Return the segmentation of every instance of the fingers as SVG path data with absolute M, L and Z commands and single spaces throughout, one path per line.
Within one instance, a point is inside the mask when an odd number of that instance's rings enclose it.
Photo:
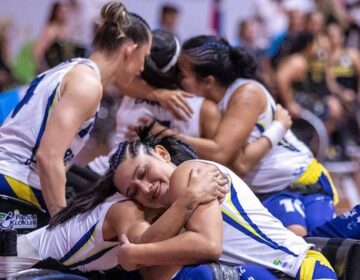
M 120 241 L 121 245 L 130 244 L 130 242 L 127 236 L 125 235 L 127 234 L 122 234 L 121 236 L 121 240 Z
M 177 96 L 176 103 L 176 104 L 189 118 L 194 113 L 191 107 L 185 98 L 184 95 L 185 92 L 181 91 L 181 94 Z

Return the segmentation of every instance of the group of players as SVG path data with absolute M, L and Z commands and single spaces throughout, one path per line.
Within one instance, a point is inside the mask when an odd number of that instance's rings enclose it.
M 256 74 L 256 64 L 246 50 L 232 47 L 226 40 L 213 36 L 197 36 L 186 41 L 182 46 L 172 34 L 159 30 L 151 32 L 147 23 L 138 15 L 131 13 L 119 2 L 110 2 L 101 9 L 101 24 L 93 39 L 93 52 L 88 59 L 80 58 L 65 62 L 37 76 L 29 86 L 25 96 L 0 128 L 0 194 L 15 197 L 47 210 L 51 217 L 48 225 L 18 238 L 18 256 L 41 260 L 52 258 L 70 269 L 77 269 L 84 272 L 109 269 L 119 264 L 128 271 L 137 269 L 144 279 L 214 279 L 214 267 L 205 263 L 219 261 L 222 271 L 235 279 L 275 279 L 278 272 L 296 279 L 337 279 L 335 272 L 324 256 L 301 238 L 307 236 L 345 237 L 358 238 L 360 232 L 357 227 L 347 228 L 342 226 L 357 219 L 357 208 L 352 210 L 353 215 L 334 217 L 338 195 L 327 171 L 314 157 L 306 145 L 297 139 L 290 129 L 292 123 L 288 112 L 275 103 L 271 95 Z M 94 124 L 104 88 L 114 82 L 125 96 L 117 112 L 116 143 L 108 156 L 98 157 L 87 166 L 102 177 L 94 186 L 90 186 L 67 203 L 65 196 L 66 169 L 85 143 Z M 192 112 L 185 121 L 177 119 L 162 106 L 165 102 L 172 103 L 179 109 L 184 108 Z M 182 97 L 180 88 L 197 96 Z M 141 129 L 133 130 L 140 124 L 144 125 Z

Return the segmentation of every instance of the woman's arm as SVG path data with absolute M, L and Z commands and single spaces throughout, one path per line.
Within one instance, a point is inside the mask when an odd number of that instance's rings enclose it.
M 94 115 L 102 95 L 102 87 L 93 70 L 88 67 L 80 64 L 67 74 L 63 81 L 60 91 L 62 95 L 60 100 L 55 106 L 48 121 L 39 147 L 36 153 L 36 159 L 39 172 L 41 187 L 45 202 L 51 216 L 60 209 L 66 206 L 65 191 L 65 179 L 64 157 L 65 153 L 76 134 L 82 123 Z
M 200 168 L 192 169 L 186 180 L 182 180 L 182 186 L 185 190 L 178 194 L 170 208 L 163 214 L 151 225 L 146 221 L 142 210 L 141 215 L 134 213 L 134 207 L 126 209 L 123 203 L 119 203 L 117 207 L 123 207 L 117 211 L 109 211 L 109 217 L 106 218 L 116 234 L 120 238 L 124 232 L 133 243 L 144 243 L 161 241 L 177 235 L 189 219 L 199 204 L 208 202 L 224 196 L 227 191 L 225 185 L 227 184 L 227 180 L 218 170 L 215 166 L 207 165 Z M 125 217 L 132 217 L 128 224 L 119 222 L 128 219 Z M 172 182 L 169 183 L 173 186 Z
M 223 227 L 220 207 L 218 201 L 214 201 L 198 207 L 188 222 L 186 226 L 187 231 L 177 236 L 167 240 L 155 243 L 141 244 L 135 244 L 127 243 L 120 247 L 117 255 L 119 264 L 124 268 L 129 270 L 141 266 L 150 266 L 161 265 L 161 266 L 194 264 L 212 261 L 217 261 L 220 256 L 222 251 L 223 236 Z
M 207 139 L 188 136 L 184 134 L 178 134 L 178 137 L 187 142 L 192 146 L 201 158 L 211 160 L 225 165 L 230 163 L 236 156 L 241 147 L 246 146 L 248 137 L 253 129 L 260 114 L 265 111 L 266 103 L 266 99 L 259 85 L 250 82 L 241 86 L 237 89 L 229 102 L 229 106 L 224 114 L 213 139 Z
M 44 56 L 47 49 L 49 48 L 56 38 L 56 32 L 55 27 L 51 26 L 46 26 L 46 27 L 37 41 L 36 41 L 33 52 L 34 58 L 37 68 L 38 71 L 42 71 L 41 66 L 43 66 L 44 60 Z
M 118 256 L 119 263 L 125 268 L 134 267 L 140 265 L 146 266 L 161 265 L 182 265 L 209 261 L 218 259 L 222 251 L 222 241 L 223 227 L 220 207 L 217 199 L 211 202 L 197 207 L 193 214 L 185 226 L 187 232 L 167 240 L 155 243 L 141 244 L 126 244 L 119 249 Z M 192 170 L 196 168 L 202 168 L 205 166 L 211 166 L 216 168 L 215 166 L 200 162 L 187 162 L 178 167 L 172 175 L 170 183 L 171 185 L 170 196 L 173 200 L 188 191 L 186 184 Z M 171 224 L 173 220 L 168 220 L 167 223 Z
M 215 103 L 209 100 L 205 99 L 204 100 L 201 106 L 200 113 L 200 135 L 202 138 L 211 139 L 215 136 L 222 117 L 220 112 L 217 107 Z
M 274 132 L 267 135 L 265 131 L 264 135 L 252 143 L 247 145 L 242 149 L 239 152 L 236 158 L 229 166 L 235 171 L 237 175 L 242 176 L 246 175 L 249 172 L 254 169 L 264 156 L 268 153 L 270 149 L 280 141 L 292 124 L 291 118 L 287 110 L 284 109 L 281 105 L 277 105 L 275 113 L 274 123 L 268 128 Z
M 190 106 L 186 101 L 185 97 L 192 97 L 193 95 L 189 93 L 179 90 L 175 90 L 159 89 L 154 87 L 150 85 L 139 76 L 136 76 L 130 84 L 124 85 L 116 82 L 116 86 L 118 87 L 122 94 L 135 98 L 141 98 L 150 100 L 157 101 L 166 109 L 172 112 L 176 118 L 185 120 L 193 114 L 193 112 Z
M 289 111 L 292 116 L 299 117 L 301 113 L 302 109 L 301 105 L 295 100 L 292 85 L 293 82 L 303 80 L 306 74 L 307 68 L 305 59 L 297 55 L 293 55 L 292 57 L 287 59 L 281 64 L 276 72 L 276 80 L 279 96 L 285 107 Z

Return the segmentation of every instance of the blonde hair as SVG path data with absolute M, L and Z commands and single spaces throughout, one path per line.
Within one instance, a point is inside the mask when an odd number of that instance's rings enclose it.
M 100 50 L 105 51 L 110 54 L 120 47 L 126 40 L 131 40 L 135 43 L 140 45 L 150 41 L 150 29 L 146 21 L 136 14 L 128 12 L 125 6 L 119 2 L 109 2 L 103 6 L 100 13 L 101 19 L 93 41 L 93 48 L 96 50 Z

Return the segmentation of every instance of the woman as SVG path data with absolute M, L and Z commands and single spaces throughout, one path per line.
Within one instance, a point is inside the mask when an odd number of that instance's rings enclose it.
M 241 179 L 224 166 L 211 162 L 186 160 L 194 157 L 193 151 L 182 142 L 171 137 L 159 138 L 143 135 L 140 140 L 121 143 L 111 159 L 108 176 L 97 188 L 77 196 L 71 204 L 53 217 L 48 229 L 44 228 L 33 232 L 18 240 L 19 256 L 26 257 L 33 256 L 44 258 L 51 256 L 69 267 L 87 271 L 91 269 L 102 269 L 114 264 L 113 252 L 120 241 L 128 242 L 124 234 L 140 246 L 126 245 L 117 253 L 121 263 L 128 269 L 137 265 L 154 266 L 182 265 L 217 260 L 221 254 L 220 260 L 232 265 L 248 263 L 256 264 L 282 272 L 299 279 L 307 279 L 308 273 L 327 279 L 337 279 L 325 258 L 319 253 L 309 250 L 311 246 L 302 239 L 283 227 L 281 223 L 268 212 Z M 207 203 L 199 205 L 199 201 L 193 201 L 194 207 L 181 208 L 181 203 L 187 195 L 194 198 L 193 189 L 196 185 L 192 177 L 196 169 L 210 169 L 216 167 L 213 173 L 216 178 L 221 174 L 227 179 L 220 180 L 201 174 L 200 182 L 203 186 L 225 184 L 229 191 L 221 205 L 215 200 L 214 191 L 207 195 Z M 163 208 L 170 208 L 150 226 L 144 221 L 144 215 L 129 198 L 160 215 Z M 171 267 L 160 270 L 154 268 L 144 272 L 145 278 L 155 274 L 157 279 L 170 279 L 179 267 Z M 188 268 L 183 268 L 175 279 L 192 279 Z M 263 269 L 261 277 L 273 277 L 264 279 L 274 279 L 273 274 Z M 186 233 L 178 234 L 185 224 Z M 142 248 L 147 250 L 149 258 L 143 253 Z M 197 273 L 197 269 L 190 269 L 191 272 Z
M 137 15 L 127 12 L 126 8 L 120 3 L 110 2 L 101 9 L 102 24 L 96 33 L 93 42 L 94 53 L 87 59 L 76 59 L 63 63 L 56 67 L 39 75 L 30 85 L 25 96 L 5 122 L 0 129 L 0 193 L 22 199 L 38 207 L 46 208 L 51 216 L 66 206 L 65 193 L 65 169 L 82 147 L 88 138 L 95 119 L 102 95 L 102 89 L 110 82 L 115 79 L 127 84 L 142 70 L 145 57 L 150 52 L 151 36 L 147 23 Z
M 112 268 L 117 265 L 115 254 L 118 248 L 120 238 L 123 233 L 127 234 L 133 242 L 145 243 L 163 240 L 175 236 L 181 229 L 192 213 L 200 204 L 205 203 L 217 198 L 222 199 L 226 192 L 224 186 L 228 181 L 215 167 L 196 168 L 192 170 L 187 182 L 181 182 L 188 186 L 187 191 L 180 195 L 168 210 L 150 226 L 145 218 L 152 219 L 149 215 L 152 211 L 146 211 L 138 204 L 132 201 L 127 197 L 119 193 L 119 184 L 117 166 L 122 154 L 118 152 L 112 156 L 109 172 L 94 188 L 90 188 L 75 197 L 68 206 L 53 216 L 48 226 L 32 232 L 18 239 L 18 256 L 41 260 L 51 257 L 71 269 L 77 269 L 83 272 L 95 270 L 104 270 Z M 165 139 L 163 144 L 177 147 L 172 150 L 174 155 L 173 160 L 178 164 L 188 158 L 194 158 L 195 154 L 187 145 L 181 142 L 174 143 L 174 139 Z M 134 143 L 129 152 L 136 152 L 138 144 Z M 165 212 L 161 208 L 160 213 Z
M 109 158 L 116 149 L 118 143 L 125 141 L 126 137 L 135 137 L 138 135 L 132 135 L 128 128 L 130 126 L 135 127 L 139 121 L 145 121 L 145 119 L 154 119 L 177 132 L 186 133 L 195 137 L 213 138 L 221 118 L 221 115 L 216 106 L 212 101 L 196 96 L 185 99 L 194 113 L 186 120 L 179 120 L 175 118 L 173 114 L 167 111 L 160 103 L 139 98 L 133 98 L 124 96 L 122 100 L 116 116 L 116 132 L 111 152 L 106 156 L 102 156 L 98 157 L 88 164 L 91 170 L 103 176 L 109 167 Z M 153 38 L 150 55 L 145 62 L 144 70 L 141 74 L 142 79 L 151 86 L 161 89 L 175 90 L 178 88 L 176 78 L 176 64 L 181 48 L 177 38 L 169 32 L 160 30 L 156 30 L 151 33 Z
M 37 71 L 41 72 L 47 69 L 56 65 L 57 63 L 53 65 L 47 65 L 46 57 L 46 53 L 55 43 L 64 42 L 68 39 L 69 35 L 69 31 L 66 26 L 67 8 L 65 3 L 61 2 L 55 2 L 52 6 L 50 14 L 48 20 L 44 29 L 42 33 L 36 43 L 34 47 L 34 58 L 37 65 Z M 55 59 L 58 63 L 58 57 L 51 58 L 50 56 L 50 61 Z
M 179 134 L 180 138 L 191 144 L 200 157 L 226 164 L 242 177 L 245 181 L 259 197 L 272 214 L 282 221 L 284 225 L 299 235 L 303 236 L 307 235 L 307 230 L 323 223 L 333 217 L 334 211 L 333 201 L 337 203 L 337 194 L 328 173 L 324 167 L 316 161 L 308 148 L 294 136 L 292 132 L 287 130 L 292 122 L 274 122 L 275 103 L 269 92 L 257 79 L 255 62 L 242 48 L 233 48 L 225 40 L 212 36 L 199 36 L 190 39 L 184 43 L 179 61 L 180 77 L 181 86 L 186 90 L 205 97 L 215 102 L 222 113 L 223 117 L 213 141 L 191 137 L 184 134 Z M 322 213 L 317 216 L 313 213 Z
M 187 191 L 186 184 L 193 168 L 203 167 L 211 165 L 215 166 L 229 179 L 227 185 L 229 192 L 222 203 L 215 201 L 199 206 L 192 215 L 185 225 L 186 232 L 168 240 L 150 244 L 129 244 L 124 235 L 121 240 L 126 243 L 118 253 L 119 263 L 128 269 L 140 266 L 170 266 L 204 262 L 215 260 L 220 256 L 220 262 L 232 265 L 245 264 L 254 264 L 281 272 L 297 279 L 314 279 L 322 278 L 331 279 L 337 279 L 335 274 L 325 258 L 317 252 L 309 250 L 311 246 L 283 226 L 280 221 L 273 217 L 264 207 L 244 182 L 228 168 L 214 162 L 196 160 L 186 161 L 180 165 L 172 163 L 175 146 L 168 150 L 155 142 L 145 138 L 142 144 L 139 140 L 121 143 L 114 156 L 116 160 L 116 172 L 114 183 L 119 187 L 119 191 L 146 207 L 151 208 L 170 207 L 177 197 Z M 173 267 L 161 270 L 154 269 L 158 279 L 169 279 L 180 267 Z M 187 267 L 178 272 L 174 279 L 188 279 L 183 275 L 188 275 Z M 271 272 L 264 270 L 258 279 L 275 279 Z

